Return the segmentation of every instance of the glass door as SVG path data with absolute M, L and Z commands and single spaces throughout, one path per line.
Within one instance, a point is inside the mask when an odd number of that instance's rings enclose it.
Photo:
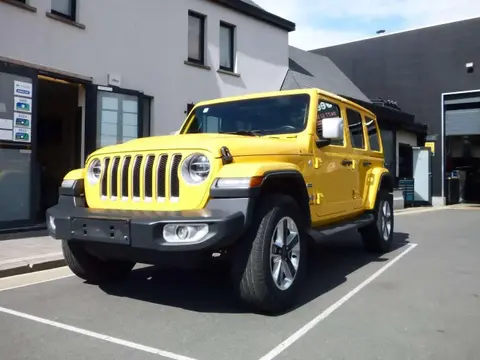
M 37 75 L 35 70 L 4 62 L 0 62 L 0 230 L 32 225 L 38 205 L 38 188 L 33 184 L 37 184 L 38 169 L 32 156 L 35 152 L 36 108 L 36 97 Z
M 86 156 L 95 150 L 106 146 L 118 144 L 134 139 L 150 135 L 150 114 L 151 98 L 145 95 L 141 92 L 111 87 L 97 86 L 92 86 L 87 92 L 87 119 L 85 132 L 86 134 Z

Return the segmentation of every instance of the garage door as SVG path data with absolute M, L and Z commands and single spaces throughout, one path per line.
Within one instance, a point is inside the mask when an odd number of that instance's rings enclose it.
M 480 109 L 463 109 L 461 110 L 452 110 L 446 111 L 445 118 L 445 135 L 480 135 Z

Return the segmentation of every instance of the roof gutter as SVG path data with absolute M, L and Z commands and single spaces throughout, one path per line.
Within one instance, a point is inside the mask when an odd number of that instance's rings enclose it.
M 290 21 L 268 12 L 258 7 L 251 5 L 240 0 L 210 0 L 210 1 L 229 8 L 236 11 L 257 19 L 263 21 L 281 29 L 285 30 L 289 32 L 295 31 L 296 27 L 296 24 Z

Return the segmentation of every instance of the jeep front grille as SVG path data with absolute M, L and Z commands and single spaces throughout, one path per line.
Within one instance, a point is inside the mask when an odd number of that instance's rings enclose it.
M 178 171 L 182 155 L 178 154 L 173 155 L 163 154 L 148 154 L 150 155 L 121 156 L 105 157 L 103 160 L 104 169 L 101 175 L 100 190 L 102 200 L 116 200 L 125 201 L 129 200 L 138 201 L 165 201 L 166 198 L 172 201 L 178 201 L 180 194 L 180 186 L 179 182 Z M 167 188 L 169 189 L 169 194 L 165 193 Z

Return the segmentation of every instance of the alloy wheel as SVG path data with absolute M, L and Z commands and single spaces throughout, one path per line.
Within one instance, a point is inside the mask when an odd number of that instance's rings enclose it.
M 300 256 L 300 233 L 294 220 L 289 217 L 283 217 L 277 224 L 272 235 L 270 251 L 270 265 L 271 275 L 277 288 L 283 291 L 288 289 L 293 283 L 298 272 Z

